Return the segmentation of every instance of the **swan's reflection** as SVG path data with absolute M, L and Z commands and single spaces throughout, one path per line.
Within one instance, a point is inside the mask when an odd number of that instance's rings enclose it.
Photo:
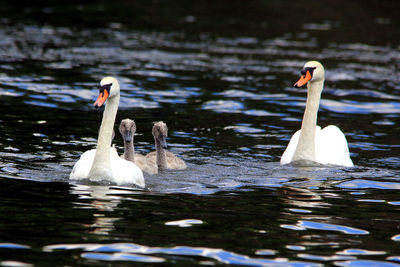
M 334 175 L 338 173 L 338 169 L 331 169 L 299 168 L 296 172 L 295 177 L 289 185 L 285 185 L 282 189 L 282 201 L 288 207 L 282 213 L 282 220 L 286 220 L 289 224 L 281 224 L 280 227 L 298 232 L 299 231 L 305 231 L 303 235 L 304 241 L 296 244 L 303 246 L 341 246 L 337 239 L 332 238 L 332 233 L 343 233 L 347 235 L 368 235 L 369 231 L 353 225 L 352 221 L 347 219 L 344 214 L 339 217 L 331 215 L 326 212 L 321 211 L 321 209 L 330 209 L 333 207 L 338 208 L 337 204 L 330 200 L 339 198 L 341 197 L 330 188 L 339 181 Z M 318 234 L 313 234 L 306 230 L 317 230 L 322 231 Z M 347 238 L 343 242 L 350 242 Z
M 72 186 L 70 193 L 78 196 L 79 202 L 74 202 L 75 207 L 82 209 L 83 208 L 92 209 L 96 211 L 93 214 L 94 223 L 87 225 L 89 229 L 89 233 L 92 233 L 100 235 L 107 235 L 115 229 L 114 223 L 122 219 L 121 217 L 110 217 L 109 214 L 115 210 L 121 201 L 122 198 L 118 195 L 125 195 L 133 192 L 125 189 L 119 189 L 115 187 L 103 185 L 87 185 L 77 184 Z
M 285 186 L 282 191 L 282 193 L 286 196 L 283 200 L 286 204 L 301 208 L 306 208 L 325 207 L 331 205 L 327 203 L 322 201 L 323 199 L 319 194 L 311 190 L 303 188 L 298 188 L 289 186 Z
M 326 184 L 329 183 L 329 179 L 325 178 L 321 178 L 321 174 L 329 175 L 329 169 L 310 167 L 302 167 L 300 168 L 294 168 L 293 176 L 292 181 L 288 184 L 284 186 L 282 192 L 284 196 L 283 201 L 287 204 L 295 207 L 304 208 L 325 208 L 330 206 L 330 204 L 324 201 L 324 199 L 319 189 L 320 188 L 326 187 Z

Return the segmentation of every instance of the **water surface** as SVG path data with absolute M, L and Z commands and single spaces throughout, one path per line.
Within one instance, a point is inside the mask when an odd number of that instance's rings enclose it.
M 0 253 L 2 265 L 125 265 L 130 263 L 206 265 L 227 264 L 258 266 L 315 266 L 326 265 L 349 266 L 395 266 L 400 260 L 399 239 L 399 127 L 400 118 L 399 73 L 399 20 L 394 10 L 397 4 L 369 1 L 360 6 L 355 2 L 342 1 L 324 6 L 317 1 L 277 2 L 250 1 L 247 5 L 234 1 L 193 3 L 184 8 L 182 1 L 148 4 L 117 1 L 112 5 L 101 2 L 84 5 L 43 3 L 34 7 L 12 3 L 1 7 L 0 52 L 1 138 L 0 143 L 0 210 Z M 121 84 L 121 101 L 116 123 L 125 118 L 135 119 L 138 130 L 135 140 L 137 152 L 144 154 L 154 150 L 151 128 L 154 121 L 163 120 L 169 127 L 169 149 L 187 162 L 188 170 L 145 176 L 148 190 L 101 184 L 78 184 L 69 182 L 68 177 L 73 165 L 84 151 L 95 147 L 102 111 L 93 109 L 100 79 L 107 75 L 116 76 Z M 305 105 L 306 91 L 292 87 L 304 63 L 312 59 L 320 60 L 326 68 L 326 80 L 318 117 L 318 125 L 336 124 L 345 133 L 355 168 L 300 168 L 279 165 L 279 160 L 291 136 L 300 126 Z M 122 140 L 117 131 L 114 143 L 122 154 Z M 307 13 L 298 12 L 308 5 Z

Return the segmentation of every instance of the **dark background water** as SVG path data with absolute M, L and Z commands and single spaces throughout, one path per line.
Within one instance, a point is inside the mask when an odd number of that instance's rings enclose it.
M 0 5 L 0 132 L 2 136 L 0 143 L 0 264 L 21 266 L 40 265 L 92 265 L 163 264 L 210 265 L 223 264 L 303 266 L 320 264 L 346 266 L 395 265 L 399 260 L 399 184 L 400 44 L 399 4 L 395 1 L 214 1 L 119 1 L 75 1 L 3 1 Z M 73 184 L 67 180 L 72 166 L 83 152 L 94 147 L 102 112 L 92 108 L 100 78 L 109 75 L 117 77 L 121 84 L 121 101 L 116 124 L 128 117 L 136 121 L 138 133 L 135 137 L 136 149 L 143 154 L 153 150 L 152 122 L 162 120 L 169 125 L 169 148 L 187 162 L 188 170 L 176 172 L 169 171 L 155 176 L 145 176 L 149 191 L 114 186 Z M 355 168 L 297 168 L 279 165 L 279 160 L 291 136 L 300 126 L 305 103 L 305 91 L 292 88 L 303 64 L 312 58 L 321 61 L 326 69 L 326 80 L 318 118 L 319 125 L 337 124 L 346 135 Z M 114 142 L 122 154 L 122 141 L 118 131 Z

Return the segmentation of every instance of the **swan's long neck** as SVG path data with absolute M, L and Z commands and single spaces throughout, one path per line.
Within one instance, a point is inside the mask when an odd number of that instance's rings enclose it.
M 156 152 L 157 166 L 161 169 L 166 169 L 167 167 L 166 152 L 163 148 L 160 142 L 155 137 Z
M 307 84 L 308 89 L 307 92 L 307 97 L 306 106 L 302 122 L 301 131 L 297 147 L 293 156 L 292 161 L 301 160 L 306 160 L 315 161 L 315 137 L 317 120 L 317 116 L 323 85 L 323 81 L 314 81 Z
M 111 165 L 110 154 L 112 138 L 113 129 L 118 108 L 119 102 L 119 95 L 112 97 L 108 98 L 103 115 L 102 121 L 99 132 L 97 144 L 95 157 L 89 175 L 89 179 L 94 180 L 100 180 L 104 178 L 112 177 L 111 170 Z
M 132 161 L 130 162 L 135 162 L 134 159 L 134 153 L 135 155 L 134 149 L 133 136 L 131 142 L 124 142 L 124 156 L 125 160 Z

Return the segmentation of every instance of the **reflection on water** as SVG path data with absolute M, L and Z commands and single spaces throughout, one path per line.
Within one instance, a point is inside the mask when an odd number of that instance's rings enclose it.
M 117 1 L 111 4 L 94 2 L 82 5 L 44 2 L 31 7 L 27 1 L 23 7 L 9 1 L 0 8 L 0 57 L 1 137 L 0 144 L 0 247 L 1 265 L 25 266 L 42 265 L 85 265 L 130 262 L 198 265 L 303 266 L 335 265 L 340 266 L 396 266 L 400 261 L 398 246 L 400 239 L 398 211 L 399 170 L 400 166 L 398 134 L 400 118 L 399 91 L 399 24 L 397 4 L 373 0 L 360 6 L 351 1 L 338 1 L 322 5 L 317 1 L 242 2 L 229 1 L 181 3 L 177 0 L 157 4 L 157 9 L 148 3 Z M 145 176 L 148 191 L 102 184 L 71 184 L 68 180 L 69 172 L 81 153 L 95 146 L 102 111 L 95 111 L 92 106 L 100 79 L 106 75 L 117 76 L 121 85 L 121 101 L 116 123 L 125 118 L 136 119 L 135 150 L 142 154 L 155 150 L 151 129 L 153 121 L 163 120 L 169 125 L 168 148 L 188 163 L 187 170 Z M 319 126 L 337 125 L 345 132 L 355 168 L 338 168 L 279 166 L 279 160 L 291 136 L 300 127 L 307 91 L 292 88 L 304 63 L 312 59 L 321 60 L 326 68 L 326 80 L 318 117 Z M 122 154 L 122 138 L 117 134 L 113 142 Z M 301 12 L 307 6 L 307 16 Z
M 116 197 L 112 195 L 118 193 L 108 186 L 94 185 L 78 185 L 71 190 L 71 194 L 79 194 L 79 199 L 90 200 L 92 202 L 88 203 L 75 202 L 75 207 L 79 209 L 85 208 L 86 209 L 93 209 L 98 211 L 93 214 L 93 218 L 94 222 L 87 226 L 91 229 L 90 233 L 101 235 L 106 235 L 115 230 L 114 223 L 122 218 L 111 217 L 107 217 L 104 213 L 106 211 L 113 211 L 118 205 L 121 201 Z

